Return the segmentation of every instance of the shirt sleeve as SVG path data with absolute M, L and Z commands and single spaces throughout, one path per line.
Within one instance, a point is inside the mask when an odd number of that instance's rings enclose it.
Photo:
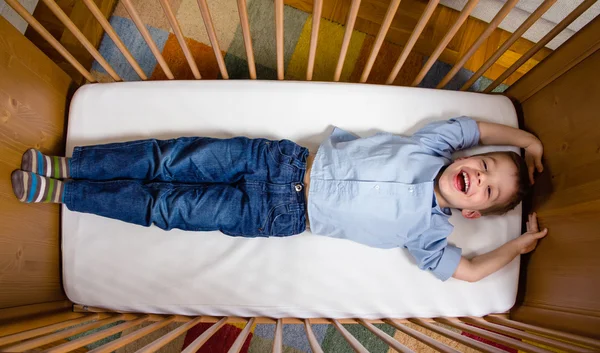
M 434 214 L 432 217 L 432 227 L 422 234 L 410 239 L 404 245 L 416 261 L 420 269 L 431 271 L 439 280 L 445 281 L 453 275 L 457 268 L 461 258 L 462 250 L 454 245 L 448 244 L 447 239 L 453 228 L 451 224 L 445 219 L 442 220 L 440 216 Z
M 417 142 L 430 153 L 450 159 L 452 153 L 456 151 L 473 147 L 478 145 L 480 137 L 479 129 L 476 121 L 468 117 L 463 116 L 444 121 L 439 121 L 431 123 L 416 132 L 411 138 Z

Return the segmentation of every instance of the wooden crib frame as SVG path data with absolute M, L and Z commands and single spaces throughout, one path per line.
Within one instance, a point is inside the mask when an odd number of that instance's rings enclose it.
M 44 347 L 49 352 L 67 352 L 147 322 L 152 324 L 97 348 L 93 352 L 110 352 L 174 322 L 181 322 L 180 326 L 143 348 L 140 352 L 154 352 L 199 323 L 215 323 L 183 351 L 194 352 L 226 323 L 247 323 L 228 352 L 239 352 L 253 325 L 264 323 L 276 324 L 273 352 L 282 352 L 282 324 L 303 324 L 313 352 L 322 352 L 311 328 L 311 324 L 332 323 L 356 352 L 369 352 L 344 328 L 343 324 L 361 324 L 399 353 L 412 351 L 372 324 L 385 323 L 440 352 L 458 352 L 405 324 L 409 322 L 483 352 L 502 352 L 497 348 L 456 333 L 449 326 L 510 347 L 529 352 L 549 352 L 554 349 L 570 352 L 600 352 L 600 300 L 590 300 L 586 291 L 599 292 L 600 264 L 596 259 L 600 244 L 593 230 L 599 225 L 600 203 L 599 183 L 592 177 L 583 181 L 571 178 L 569 184 L 597 186 L 572 196 L 573 190 L 562 186 L 552 190 L 553 181 L 543 181 L 526 208 L 539 210 L 541 222 L 548 224 L 559 240 L 563 224 L 580 233 L 586 242 L 576 244 L 580 254 L 561 254 L 560 259 L 543 256 L 555 254 L 564 244 L 541 244 L 523 269 L 518 304 L 508 313 L 482 317 L 386 319 L 379 320 L 323 318 L 319 319 L 284 318 L 197 317 L 117 313 L 71 303 L 63 294 L 60 277 L 59 234 L 59 207 L 53 204 L 34 208 L 18 203 L 11 195 L 9 182 L 0 183 L 0 212 L 7 216 L 0 231 L 0 244 L 9 250 L 0 251 L 0 352 L 20 352 Z M 0 17 L 0 119 L 5 126 L 0 128 L 3 139 L 0 144 L 2 171 L 10 171 L 18 165 L 22 151 L 32 146 L 57 154 L 63 152 L 67 105 L 76 85 L 67 74 Z M 600 107 L 597 101 L 587 99 L 569 106 L 569 92 L 585 81 L 585 75 L 600 75 L 600 21 L 598 17 L 505 92 L 522 109 L 521 126 L 537 133 L 545 144 L 548 169 L 560 161 L 563 168 L 584 165 L 593 176 L 600 176 L 600 165 L 596 156 L 600 151 L 576 146 L 569 152 L 569 143 L 560 140 L 570 132 L 549 130 L 545 117 L 559 120 L 568 111 L 571 134 L 586 134 L 583 140 L 600 141 L 596 123 L 591 117 Z M 580 5 L 482 92 L 490 92 L 501 83 L 593 4 L 597 0 L 584 0 Z M 81 64 L 16 0 L 5 1 L 90 83 L 96 82 L 94 76 Z M 467 90 L 556 0 L 545 0 L 460 89 Z M 484 31 L 436 87 L 443 89 L 515 6 L 517 0 L 508 0 Z M 116 82 L 122 80 L 85 36 L 53 0 L 42 0 Z M 387 79 L 387 84 L 393 83 L 440 0 L 430 0 Z M 412 84 L 419 84 L 479 1 L 469 0 L 454 24 L 432 53 Z M 143 81 L 148 78 L 93 0 L 82 0 Z M 401 0 L 391 0 L 360 80 L 366 83 Z M 130 0 L 121 0 L 167 77 L 174 80 L 173 75 Z M 158 0 L 161 5 L 195 78 L 202 79 L 168 0 Z M 206 1 L 197 1 L 215 54 L 222 79 L 229 79 Z M 352 0 L 343 41 L 333 81 L 339 81 L 361 0 Z M 284 0 L 275 0 L 277 73 L 279 81 L 284 79 L 283 39 L 283 18 Z M 257 78 L 245 0 L 237 0 L 251 80 Z M 314 16 L 306 80 L 312 80 L 323 0 L 314 0 Z M 117 321 L 123 323 L 63 344 L 48 348 L 50 343 Z M 558 271 L 574 264 L 587 270 L 582 274 L 571 274 L 569 282 Z M 562 286 L 571 286 L 573 293 L 554 293 Z M 585 90 L 600 95 L 599 85 L 593 84 Z M 27 257 L 30 267 L 21 259 Z

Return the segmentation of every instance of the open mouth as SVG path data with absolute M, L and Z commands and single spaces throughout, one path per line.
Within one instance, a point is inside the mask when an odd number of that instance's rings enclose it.
M 465 194 L 467 194 L 469 190 L 470 186 L 470 182 L 469 177 L 467 173 L 463 171 L 461 171 L 456 175 L 455 180 L 455 185 L 457 189 Z

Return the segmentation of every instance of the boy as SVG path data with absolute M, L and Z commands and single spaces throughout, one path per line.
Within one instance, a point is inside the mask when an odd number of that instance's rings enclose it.
M 199 137 L 165 140 L 147 140 L 75 148 L 72 158 L 46 156 L 35 150 L 29 150 L 23 155 L 22 170 L 13 172 L 12 180 L 14 193 L 23 202 L 63 202 L 70 210 L 95 214 L 146 226 L 154 224 L 163 229 L 176 228 L 199 231 L 218 230 L 232 236 L 288 236 L 304 232 L 308 217 L 313 234 L 347 239 L 378 248 L 405 247 L 416 260 L 420 268 L 429 270 L 443 281 L 452 276 L 460 280 L 477 281 L 503 267 L 519 254 L 531 251 L 548 230 L 539 231 L 535 214 L 530 217 L 525 234 L 493 251 L 469 260 L 461 256 L 461 250 L 446 242 L 453 228 L 448 221 L 451 208 L 459 208 L 464 217 L 475 218 L 489 214 L 502 214 L 513 208 L 520 202 L 533 180 L 534 167 L 541 171 L 542 146 L 539 140 L 527 132 L 501 125 L 476 121 L 466 117 L 428 124 L 409 138 L 383 133 L 362 139 L 337 128 L 322 144 L 314 158 L 302 147 L 288 140 L 273 141 L 240 137 L 225 140 Z M 508 144 L 525 148 L 528 165 L 515 153 L 499 152 L 452 160 L 452 152 L 480 144 Z

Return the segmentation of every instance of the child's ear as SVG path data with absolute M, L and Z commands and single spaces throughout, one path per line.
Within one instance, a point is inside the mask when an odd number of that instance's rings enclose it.
M 463 216 L 464 217 L 468 219 L 476 219 L 480 217 L 481 217 L 481 213 L 478 211 L 468 210 L 464 209 L 461 211 Z

